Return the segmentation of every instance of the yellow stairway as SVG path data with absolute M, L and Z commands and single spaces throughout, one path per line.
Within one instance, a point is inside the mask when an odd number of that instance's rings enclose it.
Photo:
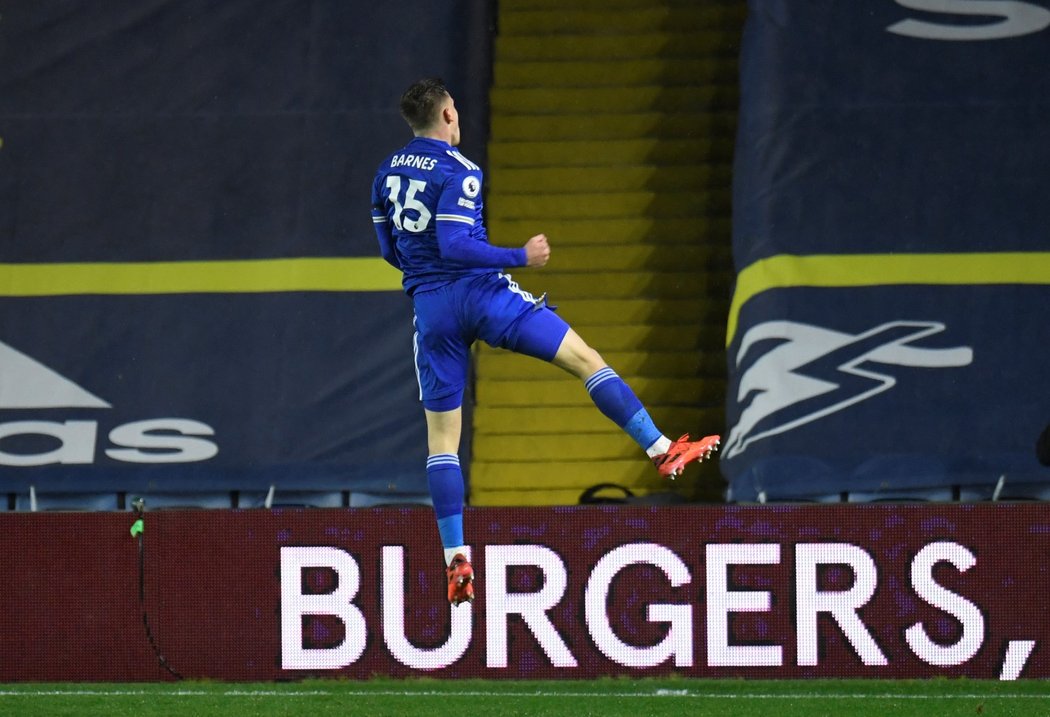
M 745 2 L 686 2 L 670 0 L 576 0 L 567 11 L 559 0 L 500 0 L 496 43 L 487 180 L 487 222 L 493 243 L 517 247 L 535 233 L 546 233 L 552 244 L 552 260 L 543 270 L 517 270 L 513 278 L 536 295 L 546 291 L 562 316 L 626 379 L 668 436 L 722 432 L 725 384 L 724 327 L 732 276 L 730 254 L 730 173 L 737 99 L 737 52 Z M 580 381 L 542 362 L 483 346 L 477 349 L 470 501 L 473 505 L 574 505 L 585 488 L 604 481 L 621 484 L 640 494 L 672 488 L 692 499 L 718 499 L 721 489 L 716 462 L 708 462 L 673 483 L 660 479 L 637 445 L 595 409 Z

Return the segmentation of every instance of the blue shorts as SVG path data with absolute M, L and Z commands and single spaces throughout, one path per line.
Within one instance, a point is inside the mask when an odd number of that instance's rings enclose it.
M 413 294 L 415 334 L 413 344 L 420 397 L 426 409 L 433 411 L 449 411 L 461 406 L 470 363 L 470 346 L 479 338 L 491 345 L 549 361 L 553 359 L 570 326 L 543 302 L 522 289 L 507 275 L 496 272 L 470 276 L 432 290 Z

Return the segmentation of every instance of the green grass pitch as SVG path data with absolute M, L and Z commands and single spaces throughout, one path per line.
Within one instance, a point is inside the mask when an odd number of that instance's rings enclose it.
M 473 717 L 532 715 L 584 717 L 716 715 L 785 717 L 827 715 L 947 717 L 952 715 L 1025 716 L 1050 714 L 1050 681 L 909 680 L 905 681 L 848 680 L 789 680 L 767 681 L 671 679 L 604 679 L 589 681 L 377 680 L 365 681 L 326 680 L 283 683 L 232 683 L 198 682 L 123 684 L 97 683 L 0 684 L 0 715 L 36 716 L 91 715 L 142 717 L 181 715 L 235 717 L 357 715 L 407 717 L 449 714 Z

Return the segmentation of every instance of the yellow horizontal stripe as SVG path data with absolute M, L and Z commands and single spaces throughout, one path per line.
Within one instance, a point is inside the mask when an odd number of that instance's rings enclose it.
M 981 285 L 1050 284 L 1050 252 L 1002 252 L 997 253 L 817 255 L 778 255 L 757 261 L 740 272 L 729 312 L 726 345 L 733 341 L 741 308 L 750 299 L 770 289 L 805 287 L 862 287 L 892 285 Z
M 121 295 L 152 294 L 306 292 L 363 292 L 400 290 L 401 273 L 379 258 L 295 258 L 286 259 L 162 262 L 11 264 L 0 264 L 0 296 Z

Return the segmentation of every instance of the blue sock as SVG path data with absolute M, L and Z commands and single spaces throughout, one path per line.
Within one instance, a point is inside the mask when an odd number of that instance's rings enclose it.
M 648 448 L 660 438 L 662 434 L 656 427 L 648 413 L 629 386 L 610 367 L 604 367 L 585 380 L 585 386 L 598 409 L 615 423 L 640 445 L 643 450 Z
M 464 498 L 464 483 L 458 455 L 446 453 L 429 456 L 427 460 L 427 476 L 436 519 L 443 547 L 448 548 L 464 545 L 462 513 Z

